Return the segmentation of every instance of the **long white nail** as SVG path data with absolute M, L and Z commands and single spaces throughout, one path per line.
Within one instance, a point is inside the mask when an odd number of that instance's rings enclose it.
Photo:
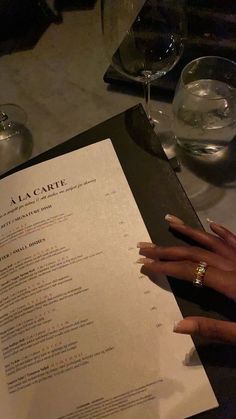
M 176 332 L 178 325 L 181 320 L 178 320 L 174 321 L 173 331 Z
M 137 244 L 137 248 L 143 249 L 144 248 L 154 248 L 157 246 L 153 243 L 145 242 L 138 242 Z
M 140 258 L 135 262 L 139 264 L 144 264 L 144 265 L 153 263 L 154 261 L 153 259 L 147 258 Z
M 170 214 L 166 214 L 165 219 L 168 222 L 172 222 L 174 223 L 183 225 L 184 224 L 183 220 L 182 220 L 179 218 L 175 216 Z
M 209 218 L 206 219 L 206 220 L 209 224 L 214 223 L 216 223 L 214 221 Z
M 178 321 L 174 322 L 173 332 L 183 334 L 192 334 L 196 332 L 197 330 L 197 326 L 196 321 L 195 321 L 191 319 L 185 319 Z

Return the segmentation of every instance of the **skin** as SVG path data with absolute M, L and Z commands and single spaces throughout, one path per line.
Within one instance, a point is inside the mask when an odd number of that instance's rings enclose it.
M 194 240 L 198 246 L 187 246 L 165 247 L 159 246 L 152 243 L 146 243 L 142 242 L 138 244 L 139 252 L 142 257 L 137 261 L 142 264 L 141 272 L 146 275 L 153 277 L 162 274 L 191 282 L 196 275 L 196 270 L 200 260 L 207 263 L 207 267 L 204 278 L 204 286 L 211 288 L 224 295 L 230 299 L 236 301 L 236 236 L 224 227 L 209 220 L 210 228 L 214 234 L 208 233 L 192 228 L 176 217 L 168 214 L 165 218 L 171 229 Z M 236 323 L 227 321 L 222 321 L 201 317 L 187 317 L 174 326 L 174 332 L 183 334 L 198 335 L 205 338 L 232 344 L 236 344 Z

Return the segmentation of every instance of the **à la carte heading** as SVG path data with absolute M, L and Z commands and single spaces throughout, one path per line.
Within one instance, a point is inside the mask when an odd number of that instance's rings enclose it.
M 27 192 L 16 197 L 12 197 L 11 200 L 10 206 L 17 205 L 24 201 L 28 200 L 48 192 L 54 191 L 63 187 L 67 185 L 67 183 L 65 179 L 61 179 L 47 185 L 41 186 L 36 188 L 32 191 L 31 192 Z

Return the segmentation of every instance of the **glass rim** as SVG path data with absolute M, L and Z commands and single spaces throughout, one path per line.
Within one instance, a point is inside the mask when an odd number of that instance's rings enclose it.
M 189 66 L 195 62 L 206 59 L 217 59 L 223 61 L 225 61 L 235 66 L 235 70 L 236 68 L 236 62 L 233 61 L 227 58 L 219 56 L 201 56 L 203 57 L 199 57 L 192 60 L 182 69 L 180 77 L 180 80 L 185 90 L 186 89 L 187 90 L 186 84 L 183 79 L 183 77 L 184 73 Z M 188 94 L 192 95 L 205 100 L 211 100 L 209 101 L 217 100 L 221 100 L 225 98 L 209 98 L 202 96 L 199 95 L 195 93 L 193 93 L 188 90 Z M 226 97 L 233 97 L 236 95 L 233 93 Z

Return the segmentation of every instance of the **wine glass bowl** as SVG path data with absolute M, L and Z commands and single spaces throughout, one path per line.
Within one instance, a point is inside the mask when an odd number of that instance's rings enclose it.
M 158 124 L 156 124 L 156 115 L 153 119 L 150 110 L 150 86 L 153 81 L 163 76 L 173 68 L 179 60 L 183 51 L 183 42 L 186 35 L 186 23 L 185 0 L 146 0 L 101 0 L 101 13 L 103 40 L 106 53 L 111 64 L 117 71 L 131 79 L 142 83 L 144 87 L 145 105 L 145 109 L 148 117 L 153 127 L 158 132 Z M 163 147 L 165 151 L 164 143 Z
M 181 56 L 183 49 L 183 39 L 185 31 L 184 26 L 184 1 L 180 0 L 177 6 L 174 0 L 149 0 L 145 1 L 135 0 L 117 0 L 115 3 L 110 0 L 102 0 L 102 28 L 105 48 L 110 61 L 114 68 L 130 78 L 141 82 L 152 81 L 164 75 L 173 68 Z

